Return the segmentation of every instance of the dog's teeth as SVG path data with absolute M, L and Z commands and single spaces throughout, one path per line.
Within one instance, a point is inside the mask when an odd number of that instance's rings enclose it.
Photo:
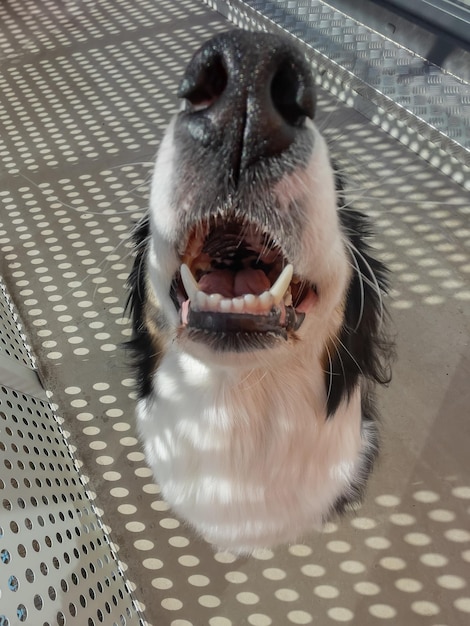
M 183 263 L 180 268 L 180 273 L 182 282 L 189 299 L 192 302 L 196 301 L 197 295 L 200 291 L 198 284 L 195 279 L 191 271 L 187 265 Z
M 292 295 L 290 290 L 288 290 L 284 296 L 283 300 L 285 306 L 292 306 L 293 302 Z
M 211 294 L 207 296 L 206 294 L 206 296 L 207 301 L 209 310 L 214 311 L 219 311 L 220 309 L 220 304 L 223 298 L 224 297 L 220 294 L 215 293 L 217 294 Z
M 200 289 L 195 295 L 195 296 L 194 300 L 191 300 L 191 308 L 194 310 L 199 310 L 197 311 L 204 310 L 207 306 L 208 300 L 208 296 L 202 291 Z
M 253 294 L 247 294 L 243 296 L 243 297 L 245 308 L 246 311 L 250 312 L 254 311 L 256 307 L 256 303 L 258 298 Z
M 272 294 L 268 291 L 264 291 L 258 298 L 261 308 L 266 310 L 271 309 L 273 302 L 273 298 Z
M 220 312 L 224 313 L 231 312 L 232 310 L 232 299 L 223 298 L 220 302 L 219 304 L 219 308 Z
M 235 313 L 241 313 L 244 309 L 245 302 L 243 297 L 232 298 L 232 308 Z
M 274 302 L 274 305 L 278 305 L 283 298 L 289 286 L 293 276 L 293 266 L 289 263 L 283 270 L 274 284 L 270 289 L 269 292 L 273 298 Z
M 182 263 L 180 269 L 181 279 L 188 298 L 191 303 L 191 308 L 196 311 L 207 311 L 225 313 L 239 313 L 260 314 L 267 312 L 274 306 L 279 305 L 283 298 L 286 303 L 291 299 L 290 292 L 286 293 L 289 288 L 290 283 L 293 273 L 293 269 L 291 265 L 287 265 L 281 273 L 277 280 L 270 290 L 265 291 L 259 295 L 249 294 L 233 298 L 227 298 L 218 293 L 210 294 L 205 293 L 199 286 L 187 264 Z

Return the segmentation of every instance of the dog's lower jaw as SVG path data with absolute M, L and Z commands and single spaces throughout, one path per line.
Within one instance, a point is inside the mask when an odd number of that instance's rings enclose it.
M 361 400 L 359 387 L 339 408 L 332 418 L 326 419 L 326 395 L 322 367 L 306 369 L 305 363 L 286 362 L 285 366 L 265 371 L 210 367 L 173 347 L 167 352 L 154 376 L 153 393 L 138 404 L 138 422 L 148 461 L 161 486 L 163 496 L 179 516 L 189 522 L 201 536 L 219 549 L 229 549 L 237 554 L 250 553 L 255 549 L 293 541 L 324 522 L 339 499 L 348 496 L 352 485 L 360 479 L 363 456 L 371 444 L 366 430 L 361 428 Z

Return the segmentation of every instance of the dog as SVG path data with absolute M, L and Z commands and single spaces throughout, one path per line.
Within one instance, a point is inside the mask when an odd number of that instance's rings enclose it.
M 373 394 L 375 383 L 388 383 L 390 346 L 384 331 L 383 294 L 387 292 L 387 269 L 372 254 L 367 242 L 371 232 L 367 218 L 345 204 L 343 183 L 329 155 L 327 146 L 315 123 L 316 98 L 312 71 L 299 47 L 283 36 L 235 29 L 212 38 L 197 51 L 184 72 L 178 94 L 183 103 L 161 140 L 152 180 L 148 215 L 134 230 L 135 260 L 128 282 L 133 334 L 130 342 L 138 384 L 137 423 L 148 462 L 171 508 L 214 547 L 242 554 L 296 540 L 359 501 L 379 450 L 379 436 Z

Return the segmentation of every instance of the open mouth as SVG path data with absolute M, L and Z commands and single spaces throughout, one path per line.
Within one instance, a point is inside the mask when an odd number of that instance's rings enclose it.
M 180 313 L 181 323 L 190 330 L 205 333 L 217 334 L 281 336 L 287 338 L 288 332 L 299 330 L 306 314 L 317 298 L 316 287 L 295 275 L 293 266 L 287 260 L 280 247 L 272 237 L 253 224 L 233 219 L 212 218 L 193 227 L 181 257 L 182 263 L 172 282 L 170 295 Z

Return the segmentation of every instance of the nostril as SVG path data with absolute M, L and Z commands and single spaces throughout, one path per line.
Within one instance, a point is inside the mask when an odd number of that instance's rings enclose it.
M 200 65 L 196 73 L 185 77 L 181 83 L 178 96 L 185 99 L 192 105 L 193 110 L 197 111 L 205 109 L 211 106 L 222 94 L 226 88 L 228 77 L 222 58 L 219 54 L 215 54 L 209 58 L 204 59 L 204 63 Z
M 306 85 L 302 74 L 291 62 L 287 60 L 281 63 L 273 77 L 271 84 L 271 99 L 274 106 L 285 122 L 292 126 L 300 126 L 307 117 L 313 119 L 315 111 L 315 94 L 312 85 Z

